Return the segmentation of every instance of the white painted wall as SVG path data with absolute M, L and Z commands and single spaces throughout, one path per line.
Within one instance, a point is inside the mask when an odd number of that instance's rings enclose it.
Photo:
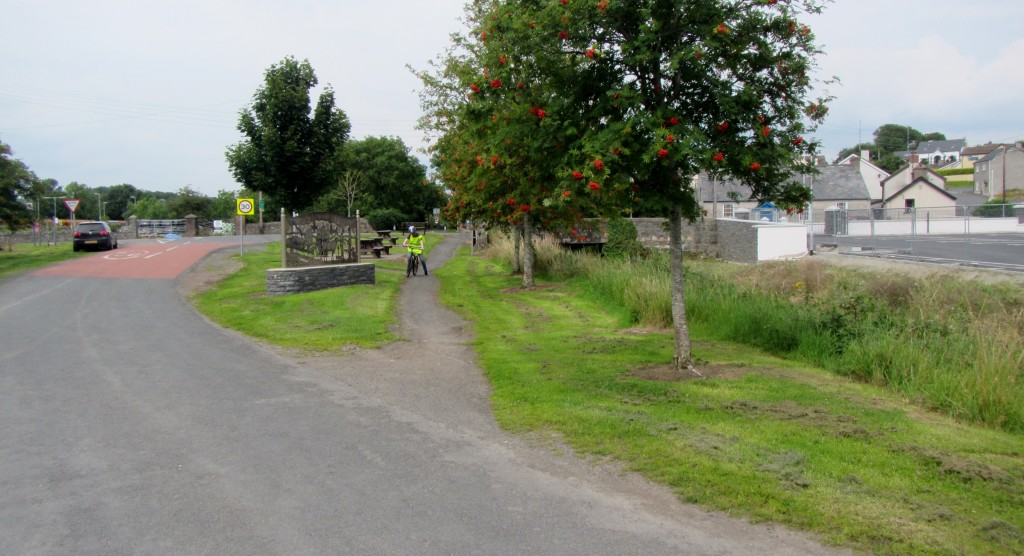
M 804 257 L 807 253 L 807 226 L 798 224 L 775 224 L 768 223 L 756 226 L 758 251 L 757 255 L 758 261 L 783 260 Z

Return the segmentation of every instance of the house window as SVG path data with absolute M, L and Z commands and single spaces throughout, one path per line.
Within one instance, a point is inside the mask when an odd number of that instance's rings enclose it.
M 735 214 L 735 205 L 730 203 L 723 204 L 723 218 L 734 218 Z
M 915 207 L 915 200 L 913 199 L 905 199 L 905 212 L 907 213 L 911 213 Z
M 850 207 L 848 207 L 848 202 L 845 202 L 841 201 L 836 203 L 836 207 L 841 210 L 846 210 Z

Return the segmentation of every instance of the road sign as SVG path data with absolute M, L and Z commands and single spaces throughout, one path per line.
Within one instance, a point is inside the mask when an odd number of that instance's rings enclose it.
M 254 200 L 250 198 L 248 199 L 236 199 L 237 214 L 242 215 L 253 215 L 255 210 Z
M 64 199 L 65 204 L 71 213 L 74 213 L 79 203 L 79 199 Z

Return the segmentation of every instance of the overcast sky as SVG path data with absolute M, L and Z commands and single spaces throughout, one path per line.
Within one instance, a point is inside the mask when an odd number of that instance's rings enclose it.
M 239 110 L 248 105 L 269 66 L 288 56 L 309 60 L 321 82 L 334 86 L 337 104 L 353 122 L 352 137 L 399 136 L 414 150 L 423 147 L 422 134 L 414 128 L 419 112 L 418 81 L 405 66 L 423 69 L 448 46 L 450 33 L 461 30 L 462 0 L 163 0 L 0 0 L 0 139 L 40 177 L 98 187 L 127 183 L 148 191 L 176 191 L 187 185 L 207 195 L 238 189 L 224 160 L 225 149 L 242 139 L 235 127 Z M 871 140 L 872 131 L 884 123 L 908 124 L 923 132 L 940 132 L 951 138 L 966 138 L 970 144 L 1024 140 L 1024 3 L 1019 0 L 840 0 L 809 22 L 826 53 L 820 60 L 821 77 L 836 75 L 842 82 L 827 91 L 837 98 L 818 135 L 830 160 L 842 148 Z

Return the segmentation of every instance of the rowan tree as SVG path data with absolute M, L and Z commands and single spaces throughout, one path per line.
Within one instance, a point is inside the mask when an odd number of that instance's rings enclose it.
M 435 66 L 435 72 L 419 74 L 427 86 L 424 98 L 425 116 L 420 126 L 437 134 L 433 152 L 442 180 L 453 193 L 446 214 L 450 220 L 487 221 L 490 226 L 516 229 L 523 236 L 523 287 L 533 286 L 532 229 L 569 231 L 587 216 L 598 216 L 616 208 L 615 190 L 607 187 L 601 160 L 595 159 L 597 167 L 567 167 L 565 158 L 580 134 L 575 123 L 579 109 L 572 99 L 559 97 L 553 82 L 572 76 L 559 61 L 543 56 L 542 38 L 529 33 L 529 22 L 517 15 L 514 5 L 496 0 L 472 3 L 466 10 L 471 33 L 456 36 L 453 50 Z
M 447 94 L 434 115 L 443 125 L 439 149 L 445 182 L 453 184 L 459 208 L 477 215 L 496 208 L 504 196 L 550 210 L 552 220 L 581 215 L 561 198 L 590 200 L 587 210 L 599 215 L 624 206 L 629 194 L 668 217 L 671 231 L 672 293 L 676 368 L 692 368 L 683 274 L 682 221 L 698 219 L 702 211 L 691 181 L 702 171 L 716 178 L 738 179 L 750 187 L 753 198 L 787 207 L 802 207 L 811 197 L 798 175 L 814 170 L 805 162 L 818 146 L 806 136 L 826 114 L 827 98 L 812 99 L 811 73 L 817 51 L 811 30 L 800 19 L 821 10 L 825 0 L 494 0 L 473 2 L 467 9 L 471 35 L 456 42 L 458 57 L 450 53 L 441 80 Z M 525 113 L 543 121 L 530 129 Z

